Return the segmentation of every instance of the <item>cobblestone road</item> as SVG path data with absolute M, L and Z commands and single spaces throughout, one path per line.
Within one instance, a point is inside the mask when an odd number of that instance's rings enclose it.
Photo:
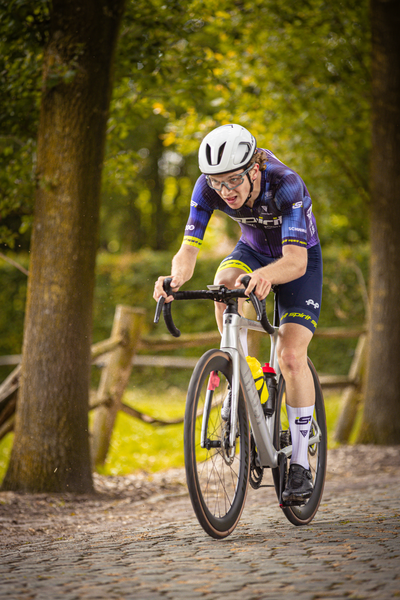
M 338 477 L 328 480 L 322 504 L 316 518 L 309 526 L 297 528 L 289 523 L 279 509 L 273 491 L 268 489 L 251 491 L 241 522 L 233 534 L 223 541 L 212 540 L 202 531 L 194 517 L 188 497 L 184 493 L 158 496 L 139 502 L 118 504 L 118 518 L 93 523 L 88 516 L 70 514 L 71 526 L 60 539 L 45 534 L 46 514 L 42 513 L 42 527 L 35 532 L 22 543 L 13 543 L 12 522 L 5 522 L 9 515 L 3 518 L 4 532 L 1 542 L 0 598 L 18 600 L 47 598 L 65 600 L 105 598 L 116 599 L 220 599 L 223 595 L 233 600 L 278 599 L 320 600 L 329 598 L 374 599 L 384 600 L 400 597 L 400 473 L 398 467 L 389 473 L 382 467 L 373 476 L 351 477 Z

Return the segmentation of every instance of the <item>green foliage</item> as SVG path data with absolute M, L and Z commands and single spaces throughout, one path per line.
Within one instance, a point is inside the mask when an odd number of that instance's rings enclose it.
M 12 448 L 13 441 L 14 437 L 14 433 L 8 433 L 0 442 L 0 481 L 2 481 L 6 472 Z
M 335 246 L 327 249 L 323 252 L 324 264 L 324 279 L 321 312 L 319 327 L 334 327 L 355 328 L 365 325 L 367 316 L 367 297 L 369 255 L 368 248 L 364 246 L 341 248 Z M 347 375 L 358 339 L 321 339 L 315 336 L 310 345 L 309 354 L 319 373 Z
M 366 240 L 368 229 L 364 207 L 368 199 L 369 110 L 370 102 L 368 3 L 364 0 L 360 3 L 316 0 L 300 6 L 288 0 L 279 2 L 271 1 L 242 2 L 239 11 L 232 4 L 207 20 L 201 33 L 206 52 L 217 65 L 213 70 L 216 82 L 207 93 L 207 103 L 199 107 L 194 104 L 169 127 L 169 143 L 172 139 L 181 153 L 196 150 L 200 138 L 215 126 L 229 122 L 240 122 L 254 132 L 260 145 L 271 149 L 285 162 L 300 172 L 311 192 L 323 243 Z
M 101 245 L 113 251 L 135 251 L 145 248 L 174 250 L 187 215 L 191 189 L 199 173 L 196 155 L 200 140 L 210 129 L 222 123 L 237 121 L 250 128 L 256 135 L 260 145 L 268 147 L 302 176 L 311 192 L 323 244 L 366 241 L 369 227 L 364 206 L 368 200 L 369 108 L 370 99 L 368 2 L 316 0 L 300 5 L 288 0 L 246 0 L 237 4 L 221 0 L 192 0 L 184 5 L 176 0 L 127 1 L 116 59 L 114 92 L 109 122 L 107 150 L 104 167 Z M 35 177 L 35 151 L 40 95 L 40 77 L 43 52 L 48 37 L 50 6 L 49 0 L 33 3 L 27 0 L 0 1 L 0 104 L 5 107 L 0 116 L 0 243 L 28 248 Z M 71 69 L 60 75 L 74 81 Z
M 35 179 L 35 156 L 40 97 L 40 79 L 44 45 L 48 37 L 49 23 L 49 0 L 43 0 L 33 3 L 28 0 L 0 0 L 0 105 L 2 109 L 0 113 L 0 243 L 12 248 L 16 245 L 27 249 L 30 242 L 26 231 L 30 229 Z
M 101 243 L 116 250 L 137 250 L 145 245 L 154 249 L 175 248 L 174 241 L 185 220 L 192 186 L 199 174 L 196 157 L 200 140 L 213 127 L 229 122 L 240 122 L 254 132 L 260 145 L 272 149 L 278 157 L 300 173 L 310 190 L 323 244 L 365 242 L 368 238 L 368 223 L 365 208 L 368 198 L 370 76 L 369 71 L 369 27 L 367 2 L 315 0 L 301 6 L 289 0 L 245 1 L 237 5 L 230 3 L 192 0 L 183 13 L 173 1 L 170 6 L 153 2 L 150 9 L 158 27 L 147 33 L 148 11 L 138 3 L 128 6 L 127 27 L 121 38 L 106 164 Z M 169 185 L 173 195 L 164 192 Z M 137 31 L 141 21 L 142 33 Z
M 156 305 L 152 297 L 155 282 L 159 274 L 170 274 L 171 258 L 170 253 L 158 253 L 143 251 L 139 253 L 121 256 L 102 253 L 98 255 L 94 313 L 94 341 L 109 337 L 116 304 L 125 304 L 146 309 L 146 326 L 148 333 L 159 335 L 166 332 L 163 322 L 156 326 L 153 322 Z M 213 329 L 215 325 L 214 314 L 207 302 L 199 303 L 182 302 L 175 308 L 177 325 L 182 327 L 183 332 L 208 331 Z M 215 271 L 220 259 L 204 259 L 198 261 L 193 279 L 185 286 L 187 290 L 192 286 L 197 289 L 213 281 Z
M 27 286 L 27 276 L 10 264 L 4 261 L 0 258 L 0 303 L 1 307 L 0 314 L 0 356 L 21 353 L 23 332 L 23 327 Z M 8 367 L 0 367 L 0 382 L 5 378 L 12 369 Z M 20 257 L 19 260 L 22 265 L 27 268 L 29 259 Z

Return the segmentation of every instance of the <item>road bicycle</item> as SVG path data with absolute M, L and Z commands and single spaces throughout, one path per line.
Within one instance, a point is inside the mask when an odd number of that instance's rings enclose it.
M 282 499 L 292 448 L 285 401 L 285 381 L 280 371 L 276 352 L 279 324 L 277 296 L 279 289 L 275 289 L 272 326 L 267 316 L 264 301 L 260 302 L 252 291 L 249 297 L 244 294 L 250 278 L 244 275 L 242 282 L 245 288 L 230 290 L 222 285 L 209 285 L 207 290 L 193 290 L 173 292 L 170 287 L 171 278 L 164 279 L 164 290 L 176 300 L 189 300 L 206 299 L 226 304 L 220 348 L 207 351 L 199 360 L 192 374 L 188 388 L 184 424 L 184 450 L 187 484 L 193 508 L 199 522 L 207 534 L 219 540 L 231 534 L 237 525 L 244 507 L 249 483 L 255 490 L 261 487 L 264 471 L 270 468 L 279 504 L 288 520 L 296 526 L 306 525 L 314 518 L 321 500 L 324 486 L 327 456 L 327 431 L 323 396 L 317 373 L 312 363 L 308 360 L 315 387 L 315 407 L 308 443 L 308 456 L 313 477 L 313 493 L 304 505 L 287 507 Z M 269 364 L 277 374 L 269 379 L 269 399 L 262 406 L 256 386 L 241 345 L 239 335 L 240 328 L 268 332 L 271 340 Z M 180 333 L 173 320 L 171 310 L 173 302 L 165 303 L 165 297 L 159 297 L 154 322 L 158 323 L 162 311 L 167 328 L 173 336 L 179 337 Z M 256 312 L 257 320 L 252 320 L 238 315 L 238 298 L 250 299 Z M 231 393 L 230 416 L 226 421 L 221 416 L 221 408 L 228 393 Z

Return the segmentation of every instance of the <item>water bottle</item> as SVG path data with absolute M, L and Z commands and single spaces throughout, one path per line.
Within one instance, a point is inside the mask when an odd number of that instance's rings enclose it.
M 253 377 L 260 400 L 263 406 L 267 403 L 269 394 L 265 377 L 260 363 L 257 359 L 253 357 L 247 356 L 246 359 Z
M 274 369 L 268 364 L 270 363 L 266 363 L 262 368 L 263 373 L 266 383 L 268 391 L 268 400 L 263 407 L 265 415 L 272 416 L 275 410 L 275 405 L 277 389 L 277 382 L 276 373 Z

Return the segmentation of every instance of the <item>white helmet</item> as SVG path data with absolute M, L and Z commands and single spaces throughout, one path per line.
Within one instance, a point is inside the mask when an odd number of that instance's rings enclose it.
M 208 175 L 221 174 L 248 167 L 256 149 L 256 141 L 254 137 L 248 130 L 241 126 L 236 124 L 229 124 L 218 127 L 205 136 L 199 148 L 199 167 L 202 172 Z

